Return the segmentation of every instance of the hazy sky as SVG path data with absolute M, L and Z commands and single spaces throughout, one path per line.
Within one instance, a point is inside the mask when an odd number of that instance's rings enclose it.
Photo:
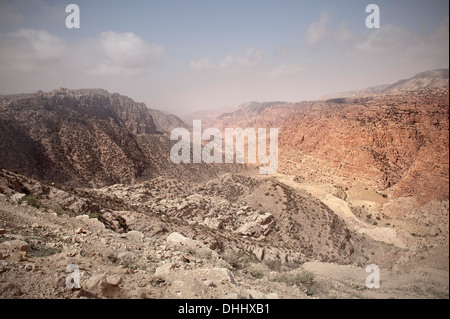
M 151 107 L 179 114 L 183 114 L 202 109 L 238 105 L 248 101 L 269 101 L 274 100 L 295 101 L 315 99 L 325 94 L 394 82 L 428 69 L 448 68 L 449 50 L 449 0 L 404 0 L 369 0 L 316 1 L 284 0 L 230 0 L 90 1 L 0 0 L 0 94 L 53 90 L 58 87 L 77 88 L 102 88 L 128 96 Z M 378 30 L 366 28 L 366 6 L 371 3 L 379 5 L 381 26 Z M 68 14 L 65 9 L 72 2 L 80 7 L 80 29 L 68 29 L 64 23 Z

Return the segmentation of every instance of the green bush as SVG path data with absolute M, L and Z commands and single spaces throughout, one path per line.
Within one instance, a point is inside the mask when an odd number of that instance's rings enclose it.
M 66 211 L 65 207 L 61 206 L 55 206 L 51 208 L 53 209 L 53 211 L 59 216 L 60 216 L 66 213 Z
M 63 246 L 59 245 L 56 247 L 48 247 L 44 244 L 40 243 L 36 243 L 30 242 L 29 247 L 27 254 L 31 257 L 37 257 L 41 258 L 50 256 L 56 254 L 61 253 L 62 251 L 62 247 Z
M 40 208 L 42 205 L 40 201 L 38 196 L 36 195 L 29 195 L 25 197 L 25 199 L 26 203 L 31 206 L 36 208 Z
M 91 212 L 88 214 L 89 218 L 94 218 L 98 219 L 99 215 L 100 215 L 99 212 L 95 211 L 93 212 Z
M 306 288 L 307 294 L 310 295 L 317 294 L 319 291 L 319 286 L 315 279 L 314 274 L 308 271 L 303 270 L 302 272 L 293 274 L 281 273 L 275 276 L 272 281 L 285 283 L 286 285 L 291 286 L 295 285 L 298 287 L 302 287 Z
M 259 270 L 251 269 L 250 271 L 249 269 L 249 274 L 256 279 L 260 279 L 264 277 L 264 273 L 263 272 Z
M 253 258 L 241 250 L 237 252 L 233 250 L 230 250 L 230 251 L 222 256 L 222 257 L 232 268 L 237 270 L 246 268 L 248 264 L 248 263 L 252 262 L 256 258 Z

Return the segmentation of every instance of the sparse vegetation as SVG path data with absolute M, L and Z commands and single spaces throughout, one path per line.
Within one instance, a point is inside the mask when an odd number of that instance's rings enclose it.
M 305 288 L 308 295 L 314 295 L 320 292 L 320 287 L 316 281 L 313 273 L 303 270 L 302 271 L 294 274 L 290 273 L 282 273 L 278 274 L 272 278 L 272 281 L 284 283 L 289 286 L 296 286 L 300 288 L 303 287 Z
M 63 206 L 59 206 L 59 205 L 57 206 L 53 206 L 52 209 L 58 216 L 60 216 L 67 213 L 66 208 Z
M 61 245 L 59 245 L 55 247 L 49 247 L 44 244 L 31 242 L 30 244 L 29 242 L 29 248 L 27 254 L 31 257 L 47 257 L 52 255 L 57 254 L 62 252 L 62 248 Z
M 156 259 L 151 256 L 148 256 L 147 259 L 147 261 L 151 263 L 155 263 L 158 262 Z
M 281 261 L 277 260 L 265 260 L 264 263 L 268 268 L 274 271 L 280 271 L 281 267 Z
M 232 268 L 236 270 L 243 269 L 247 267 L 248 263 L 249 263 L 255 260 L 251 257 L 241 250 L 237 252 L 233 250 L 229 252 L 225 253 L 222 257 Z
M 264 273 L 262 271 L 254 269 L 250 269 L 252 270 L 249 270 L 249 274 L 253 276 L 256 279 L 260 279 L 264 277 Z
M 93 218 L 98 219 L 99 215 L 100 215 L 99 212 L 95 211 L 93 212 L 91 212 L 88 214 L 89 218 Z
M 24 199 L 27 204 L 28 205 L 36 208 L 40 208 L 42 205 L 42 203 L 40 201 L 38 196 L 36 195 L 28 195 L 27 197 L 26 195 Z

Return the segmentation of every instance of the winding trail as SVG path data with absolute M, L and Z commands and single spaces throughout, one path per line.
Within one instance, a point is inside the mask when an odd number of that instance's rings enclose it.
M 306 191 L 321 201 L 346 222 L 347 225 L 354 230 L 362 234 L 366 234 L 375 240 L 394 245 L 400 248 L 406 248 L 405 244 L 397 235 L 397 230 L 390 228 L 371 225 L 357 218 L 353 213 L 348 202 L 332 195 L 334 187 L 328 184 L 312 183 L 299 183 L 294 181 L 294 176 L 277 173 L 272 175 L 278 181 L 293 188 Z

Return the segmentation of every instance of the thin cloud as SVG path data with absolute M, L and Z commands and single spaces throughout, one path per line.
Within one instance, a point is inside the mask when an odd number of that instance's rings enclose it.
M 198 58 L 193 60 L 192 60 L 189 65 L 192 70 L 197 71 L 211 70 L 217 67 L 216 66 L 213 62 L 212 62 L 210 58 Z
M 109 31 L 103 32 L 95 38 L 83 40 L 77 43 L 70 43 L 44 30 L 26 29 L 20 29 L 16 31 L 0 35 L 0 69 L 23 72 L 50 72 L 59 73 L 68 72 L 95 75 L 128 74 L 139 74 L 161 60 L 166 54 L 166 49 L 161 45 L 149 43 L 131 32 L 119 33 Z
M 104 59 L 100 56 L 100 65 L 93 70 L 93 74 L 115 74 L 122 73 L 137 74 L 162 58 L 166 53 L 166 49 L 161 45 L 148 43 L 136 35 L 130 32 L 122 33 L 117 33 L 110 31 L 108 32 L 102 32 L 98 38 L 98 46 L 97 51 L 103 55 Z
M 419 36 L 412 33 L 408 30 L 392 25 L 383 25 L 380 29 L 373 30 L 365 36 L 364 40 L 356 41 L 353 45 L 352 50 L 347 53 L 348 58 L 357 61 L 363 61 L 369 59 L 375 63 L 380 63 L 386 66 L 410 65 L 416 67 L 418 72 L 423 69 L 430 68 L 448 67 L 449 43 L 449 28 L 447 19 L 447 23 L 443 22 L 435 31 L 425 36 Z
M 233 72 L 233 73 L 249 69 L 260 65 L 263 60 L 263 55 L 262 51 L 252 47 L 248 47 L 245 52 L 239 53 L 234 53 L 230 54 L 223 58 L 218 60 L 214 60 L 208 57 L 198 58 L 191 61 L 189 65 L 192 70 L 196 71 L 200 71 L 211 70 L 218 71 L 226 73 Z
M 333 27 L 331 23 L 331 14 L 325 10 L 321 12 L 319 19 L 310 24 L 305 33 L 305 39 L 308 46 L 312 48 L 318 47 L 323 43 L 327 43 L 336 44 L 348 42 L 354 40 L 354 36 L 349 29 L 347 20 L 343 20 L 340 25 L 336 28 Z
M 284 63 L 276 67 L 270 72 L 270 76 L 275 77 L 282 77 L 296 75 L 300 74 L 304 69 L 301 65 L 297 64 L 294 64 Z
M 313 22 L 307 29 L 305 35 L 308 45 L 313 47 L 318 45 L 320 43 L 327 37 L 331 30 L 330 26 L 331 22 L 330 14 L 326 11 L 322 11 L 318 20 Z
M 347 20 L 343 20 L 337 27 L 333 27 L 331 14 L 326 10 L 321 12 L 319 18 L 307 27 L 305 34 L 305 40 L 308 48 L 321 51 L 333 49 L 334 59 L 341 58 L 341 63 L 356 68 L 362 67 L 366 70 L 371 70 L 375 72 L 388 72 L 408 68 L 412 72 L 420 72 L 427 69 L 444 67 L 448 67 L 449 43 L 448 37 L 449 33 L 448 17 L 434 30 L 426 34 L 420 34 L 414 33 L 410 30 L 391 24 L 383 24 L 379 29 L 366 29 L 360 33 L 352 33 L 349 29 Z
M 5 34 L 1 34 L 0 51 L 0 68 L 5 69 L 21 71 L 38 71 L 51 65 L 57 64 L 67 53 L 66 44 L 61 38 L 55 36 L 44 30 L 24 29 L 20 29 L 17 31 Z

